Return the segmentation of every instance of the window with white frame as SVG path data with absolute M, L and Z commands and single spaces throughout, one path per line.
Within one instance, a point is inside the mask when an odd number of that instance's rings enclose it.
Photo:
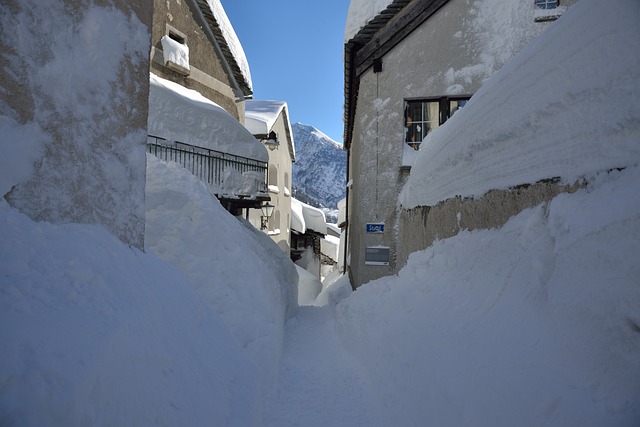
M 471 96 L 457 96 L 455 97 L 443 97 L 415 100 L 406 100 L 404 117 L 405 121 L 405 142 L 417 151 L 425 137 L 433 130 L 441 125 L 457 111 L 465 106 Z
M 566 6 L 561 6 L 559 0 L 535 0 L 534 15 L 534 21 L 539 22 L 549 21 L 554 20 L 560 17 L 566 10 Z
M 558 0 L 535 0 L 535 2 L 536 8 L 541 9 L 547 10 L 548 9 L 554 9 L 558 8 Z

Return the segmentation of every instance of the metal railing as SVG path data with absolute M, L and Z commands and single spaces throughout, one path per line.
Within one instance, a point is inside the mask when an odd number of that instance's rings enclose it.
M 203 181 L 212 186 L 216 195 L 230 195 L 240 197 L 249 197 L 254 196 L 258 194 L 241 194 L 247 190 L 243 188 L 229 188 L 229 184 L 225 184 L 225 178 L 231 173 L 235 172 L 246 178 L 255 178 L 255 186 L 248 186 L 260 193 L 267 193 L 267 162 L 230 154 L 176 141 L 170 141 L 159 136 L 148 135 L 147 142 L 147 151 L 162 160 L 175 162 L 179 164 Z

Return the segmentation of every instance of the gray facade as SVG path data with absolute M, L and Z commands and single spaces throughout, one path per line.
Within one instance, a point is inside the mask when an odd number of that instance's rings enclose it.
M 163 78 L 197 91 L 223 108 L 242 123 L 244 119 L 244 99 L 252 94 L 252 90 L 243 80 L 239 72 L 232 67 L 234 60 L 233 55 L 224 49 L 224 39 L 220 33 L 216 23 L 211 16 L 204 15 L 209 10 L 206 1 L 194 0 L 154 0 L 151 59 L 151 72 Z M 190 68 L 188 76 L 173 70 L 165 66 L 161 41 L 162 37 L 174 33 L 184 38 L 184 42 L 189 48 L 189 58 Z
M 14 183 L 7 194 L 2 194 L 9 203 L 35 220 L 56 223 L 81 223 L 102 225 L 124 242 L 142 250 L 144 246 L 144 207 L 146 126 L 148 105 L 150 30 L 153 4 L 151 0 L 132 2 L 121 0 L 59 0 L 56 7 L 48 8 L 33 0 L 8 0 L 0 5 L 0 48 L 4 54 L 0 58 L 0 97 L 1 119 L 4 124 L 10 123 L 14 133 L 8 143 L 33 148 L 33 173 Z
M 422 235 L 427 224 L 399 219 L 403 215 L 397 204 L 397 198 L 410 172 L 411 149 L 405 141 L 406 135 L 405 109 L 408 101 L 442 99 L 446 97 L 471 96 L 496 71 L 549 24 L 536 19 L 533 1 L 523 0 L 500 4 L 507 9 L 495 10 L 493 1 L 436 0 L 432 1 L 397 1 L 359 32 L 346 46 L 345 97 L 345 145 L 349 151 L 349 179 L 347 220 L 348 264 L 353 286 L 357 287 L 371 280 L 396 273 L 404 264 L 411 249 L 424 247 L 424 243 L 402 247 L 404 236 Z M 388 264 L 366 261 L 367 247 L 369 252 L 389 248 Z M 367 232 L 367 224 L 384 224 L 384 232 Z M 432 234 L 443 235 L 442 230 L 430 230 Z

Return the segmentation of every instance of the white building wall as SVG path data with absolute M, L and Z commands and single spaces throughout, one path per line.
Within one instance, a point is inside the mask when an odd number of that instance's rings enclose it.
M 269 168 L 275 168 L 275 177 L 270 173 L 269 186 L 276 186 L 277 192 L 268 192 L 271 199 L 271 204 L 275 206 L 273 215 L 268 222 L 268 232 L 270 236 L 283 251 L 288 256 L 290 252 L 291 189 L 292 161 L 288 146 L 290 143 L 287 138 L 287 123 L 283 114 L 281 113 L 271 129 L 277 133 L 280 144 L 273 149 L 268 149 L 269 161 Z M 261 211 L 258 209 L 251 209 L 249 213 L 249 220 L 256 228 L 260 229 L 260 219 Z

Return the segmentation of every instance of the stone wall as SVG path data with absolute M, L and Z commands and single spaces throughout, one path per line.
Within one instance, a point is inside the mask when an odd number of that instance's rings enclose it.
M 561 185 L 553 180 L 549 180 L 530 185 L 525 185 L 506 190 L 492 190 L 479 199 L 455 197 L 439 203 L 434 206 L 423 206 L 412 209 L 400 211 L 399 220 L 399 229 L 397 257 L 396 262 L 398 269 L 405 265 L 409 256 L 413 252 L 425 249 L 430 246 L 437 240 L 448 238 L 456 235 L 462 230 L 488 229 L 501 227 L 512 217 L 524 210 L 549 201 L 562 192 L 572 193 L 586 185 L 585 183 L 578 183 L 571 185 Z

